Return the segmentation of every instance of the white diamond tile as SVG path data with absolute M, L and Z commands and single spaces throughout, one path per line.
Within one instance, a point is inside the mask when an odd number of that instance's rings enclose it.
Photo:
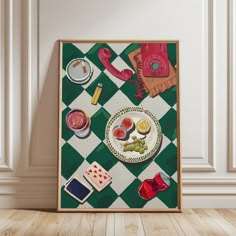
M 80 42 L 78 43 L 74 43 L 75 48 L 76 47 L 85 54 L 96 44 L 94 43 L 84 43 Z
M 82 139 L 79 138 L 75 135 L 73 135 L 71 139 L 67 142 L 76 150 L 85 158 L 90 154 L 101 141 L 100 140 L 92 131 L 88 138 Z
M 90 86 L 93 81 L 96 80 L 97 77 L 101 74 L 101 70 L 86 57 L 84 59 L 88 61 L 91 65 L 93 69 L 93 74 L 90 80 L 86 83 L 82 85 L 81 86 L 85 89 Z
M 156 174 L 160 172 L 162 172 L 168 176 L 163 169 L 158 166 L 155 162 L 153 162 L 147 167 L 146 167 L 138 177 L 141 181 L 144 181 L 146 179 L 153 179 Z
M 146 109 L 153 113 L 153 115 L 155 115 L 158 120 L 162 118 L 170 108 L 170 106 L 159 96 L 155 96 L 157 97 L 152 98 L 148 96 L 140 103 L 140 107 L 141 106 Z
M 177 138 L 171 142 L 174 144 L 177 148 Z
M 159 153 L 158 151 L 158 156 L 171 142 L 163 133 L 161 146 Z
M 170 177 L 177 183 L 178 181 L 178 176 L 177 171 Z
M 75 108 L 84 110 L 88 115 L 90 117 L 92 117 L 100 108 L 101 106 L 98 102 L 97 105 L 92 105 L 91 102 L 92 97 L 84 90 L 70 105 L 69 107 L 72 109 L 76 109 Z
M 124 70 L 125 69 L 131 69 L 120 57 L 117 57 L 112 63 L 113 66 L 120 71 Z M 114 76 L 108 71 L 107 70 L 106 68 L 104 71 L 104 72 L 118 87 L 119 88 L 125 83 L 124 81 Z M 134 72 L 132 69 L 133 72 L 134 74 Z
M 127 47 L 129 44 L 130 43 L 108 43 L 108 44 L 117 55 L 121 54 Z
M 66 142 L 62 137 L 61 142 L 61 149 L 63 147 Z
M 104 72 L 117 86 L 119 88 L 126 82 L 124 81 L 123 81 L 112 75 L 111 73 L 106 70 L 104 70 Z
M 124 107 L 131 106 L 133 106 L 133 104 L 125 94 L 119 90 L 103 107 L 112 115 L 115 113 L 120 109 Z
M 61 178 L 61 186 L 64 186 L 67 181 L 62 175 Z
M 63 68 L 61 71 L 61 77 L 62 79 L 66 76 L 66 72 Z
M 87 201 L 87 199 L 84 203 L 79 205 L 78 208 L 79 210 L 81 208 L 82 209 L 95 208 L 91 206 Z M 93 195 L 89 196 L 90 197 Z M 92 192 L 92 194 L 93 194 L 93 193 Z M 88 199 L 89 199 L 89 198 L 88 197 Z
M 61 111 L 62 111 L 68 107 L 62 102 L 61 103 Z
M 172 108 L 176 110 L 177 112 L 177 105 L 175 104 Z
M 109 172 L 112 176 L 112 181 L 111 186 L 118 195 L 120 195 L 127 187 L 128 186 L 134 181 L 135 177 L 122 163 L 119 162 L 109 170 Z
M 81 180 L 89 185 L 90 185 L 87 181 L 83 176 L 83 175 L 85 171 L 89 166 L 90 165 L 85 159 L 83 162 L 77 169 L 73 174 L 74 175 L 78 176 L 79 180 L 80 178 Z
M 144 208 L 160 208 L 160 209 L 164 208 L 168 208 L 159 198 L 155 197 L 154 198 L 148 201 L 147 204 L 145 204 Z
M 120 197 L 116 199 L 115 202 L 113 202 L 111 206 L 108 208 L 114 208 L 112 209 L 116 208 L 117 209 L 124 208 L 128 209 L 129 207 Z

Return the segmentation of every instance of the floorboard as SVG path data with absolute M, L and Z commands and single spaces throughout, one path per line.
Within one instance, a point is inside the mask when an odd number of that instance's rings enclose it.
M 236 236 L 236 209 L 184 209 L 182 213 L 59 213 L 47 211 L 33 210 L 0 209 L 0 236 L 10 236 L 14 235 L 39 236 L 45 235 L 50 236 L 58 235 L 63 236 L 74 236 L 78 235 L 85 236 L 153 236 L 159 235 L 166 236 L 184 235 L 189 236 L 211 236 L 209 235 L 222 236 L 227 235 L 232 236 Z

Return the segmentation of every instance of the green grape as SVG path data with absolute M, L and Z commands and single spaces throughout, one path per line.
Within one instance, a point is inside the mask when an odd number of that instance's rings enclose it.
M 134 145 L 130 145 L 129 148 L 130 151 L 134 151 L 135 148 Z
M 123 151 L 126 152 L 129 150 L 125 147 L 123 147 Z
M 133 149 L 137 152 L 141 151 L 140 150 L 140 147 L 139 146 L 135 146 L 135 149 Z
M 144 148 L 140 148 L 139 153 L 142 154 L 144 153 Z
M 127 143 L 126 141 L 123 146 L 126 147 L 129 145 L 128 141 Z
M 138 139 L 136 141 L 139 145 L 141 141 L 142 140 Z
M 148 148 L 148 146 L 146 144 L 143 146 L 144 150 L 147 150 Z
M 145 140 L 141 140 L 140 144 L 141 143 L 143 146 L 145 144 Z
M 137 139 L 137 136 L 132 136 L 132 139 L 135 140 Z

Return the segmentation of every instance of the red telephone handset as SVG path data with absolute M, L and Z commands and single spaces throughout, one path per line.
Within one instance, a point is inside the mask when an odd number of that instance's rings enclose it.
M 124 81 L 130 80 L 133 75 L 133 74 L 132 70 L 128 69 L 124 69 L 121 71 L 120 71 L 113 66 L 110 61 L 110 59 L 112 56 L 112 54 L 108 48 L 101 48 L 98 53 L 98 56 L 101 62 L 104 66 L 111 74 L 120 79 Z

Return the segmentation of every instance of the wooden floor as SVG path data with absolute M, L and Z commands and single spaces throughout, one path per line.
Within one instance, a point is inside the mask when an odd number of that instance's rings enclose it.
M 66 235 L 70 236 L 75 235 L 85 236 L 89 235 L 104 236 L 102 235 L 113 236 L 131 236 L 135 235 L 139 236 L 166 235 L 170 236 L 177 235 L 185 235 L 189 236 L 200 235 L 228 235 L 236 236 L 236 209 L 186 209 L 181 213 L 96 213 L 57 213 L 44 211 L 26 210 L 8 210 L 2 209 L 0 212 L 0 234 L 5 236 L 10 235 L 37 235 L 41 236 L 60 235 Z

